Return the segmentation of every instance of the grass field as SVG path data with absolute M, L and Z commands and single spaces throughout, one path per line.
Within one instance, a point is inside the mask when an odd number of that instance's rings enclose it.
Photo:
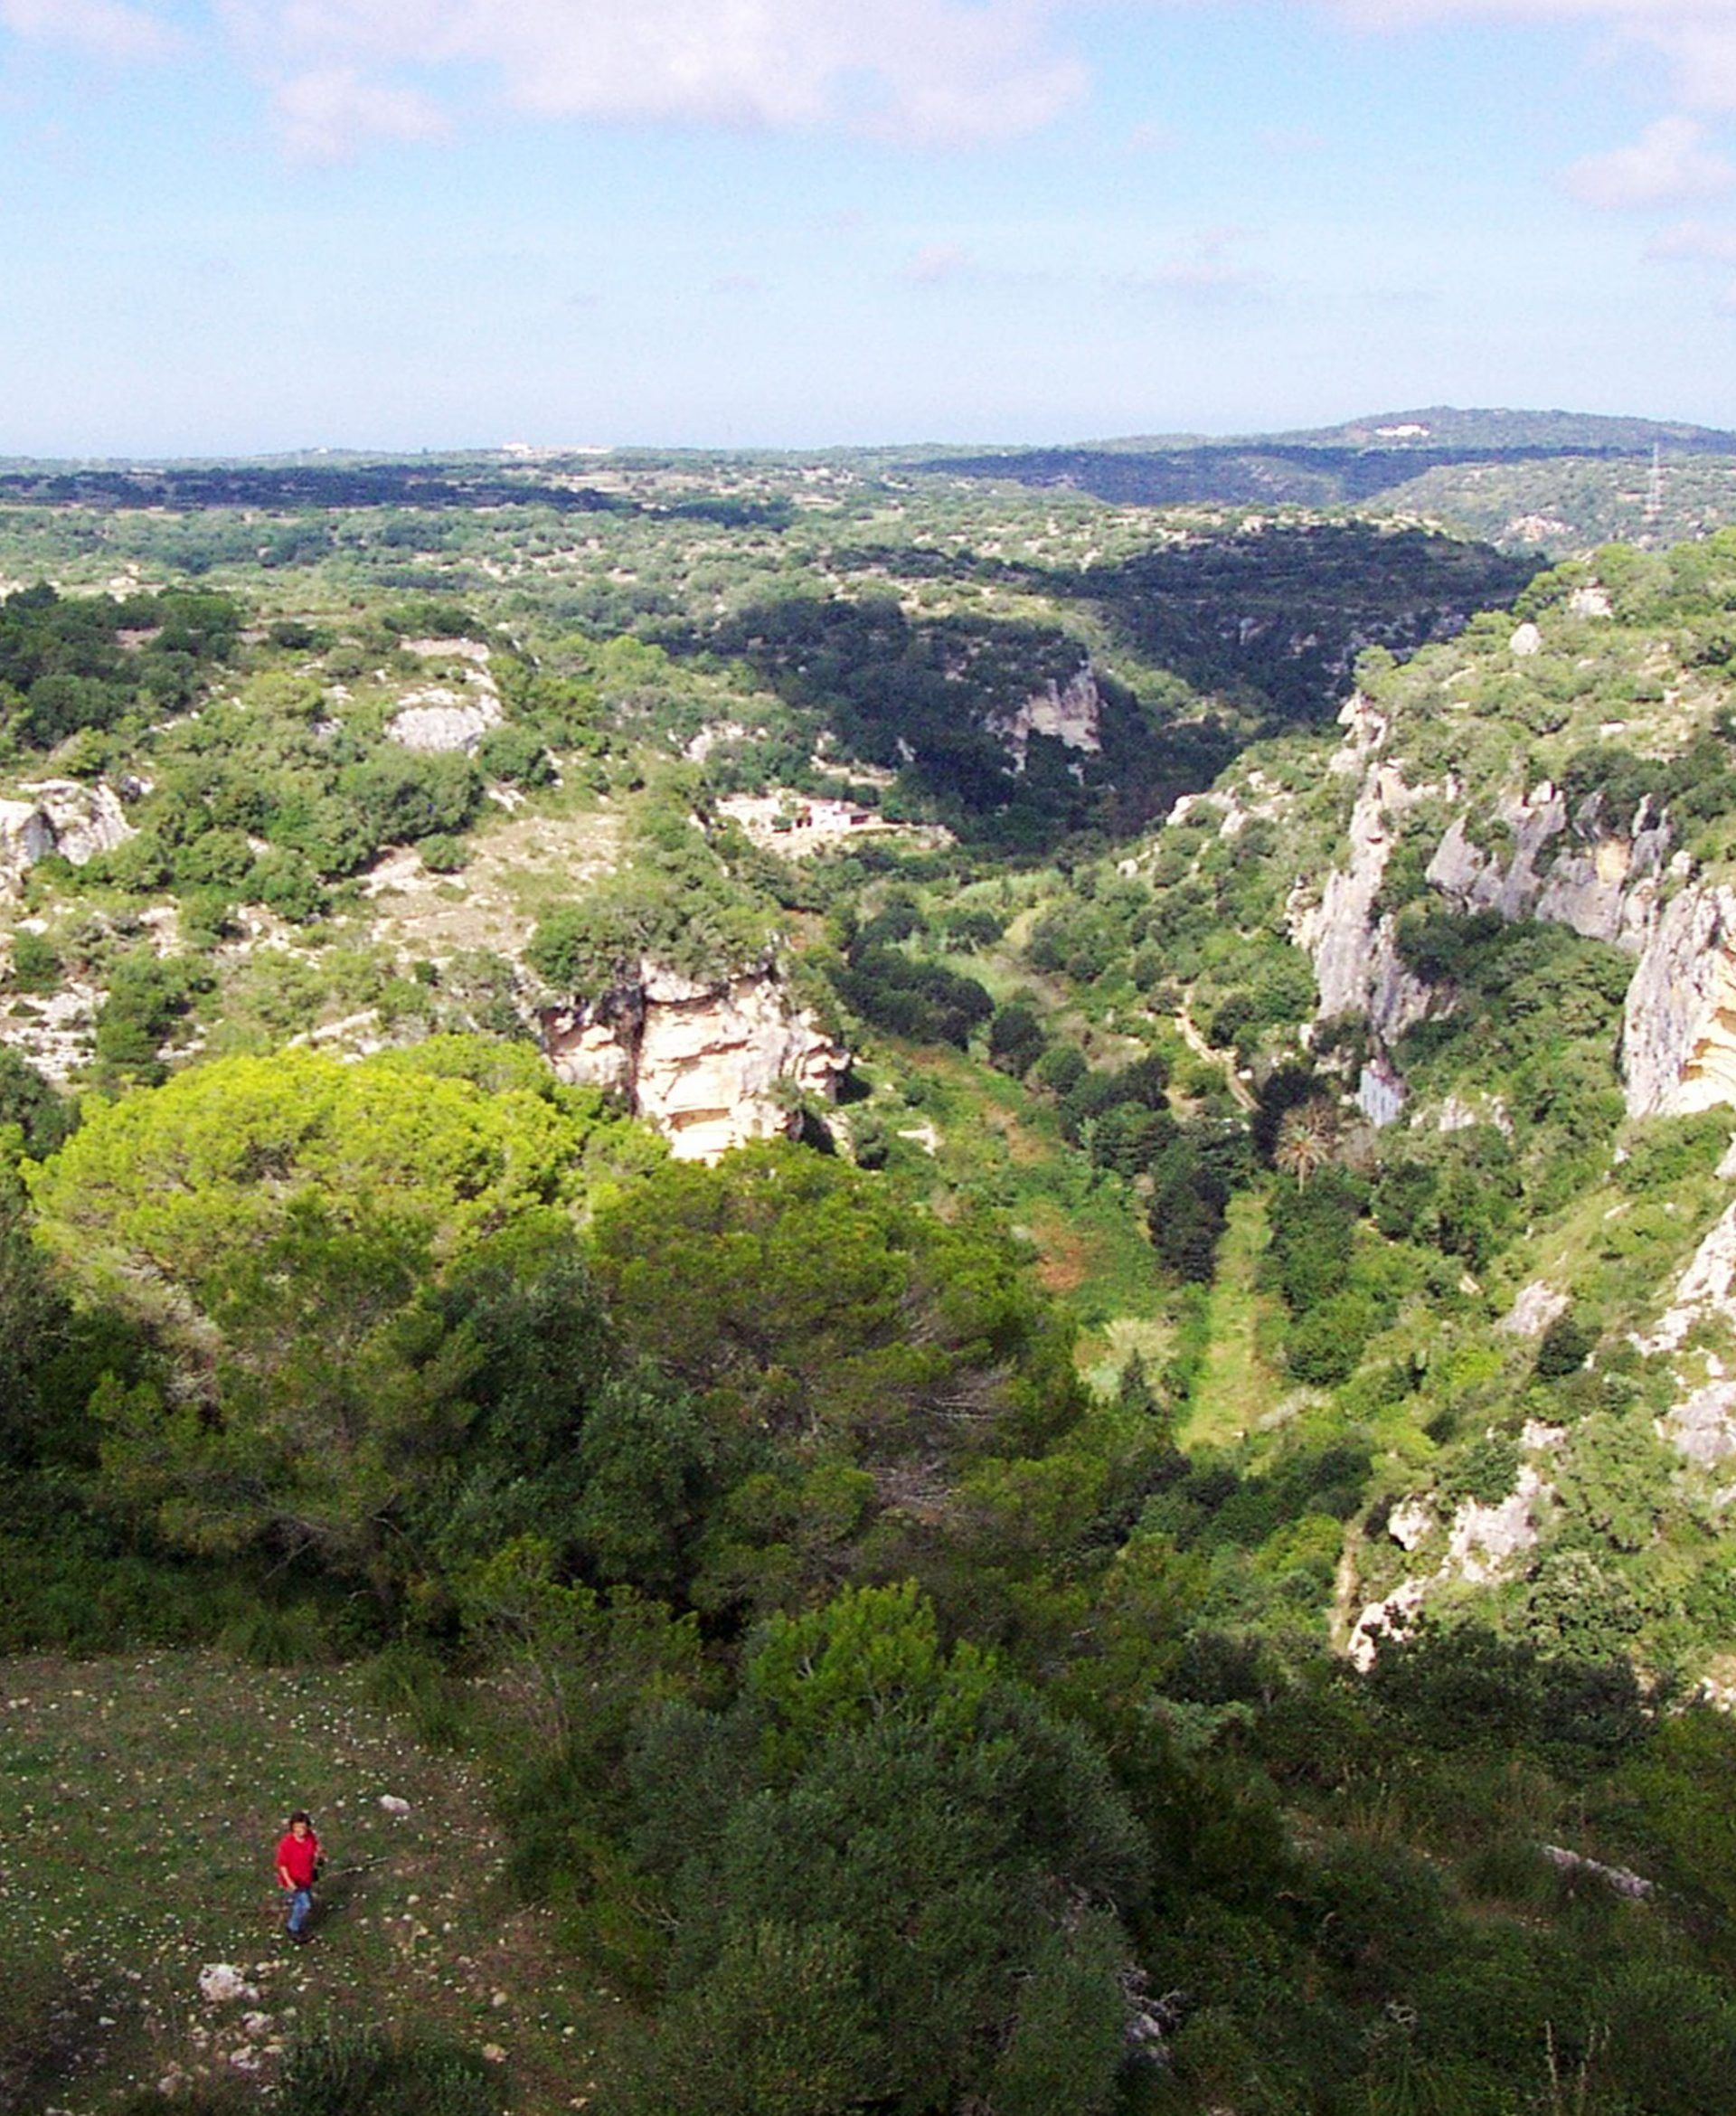
M 509 1898 L 485 1778 L 472 1762 L 420 1749 L 403 1724 L 370 1703 L 357 1670 L 262 1670 L 205 1654 L 160 1652 L 82 1663 L 41 1658 L 0 1663 L 0 2106 L 24 2116 L 99 2116 L 139 2087 L 224 2073 L 269 2084 L 285 2042 L 300 2027 L 335 2021 L 430 2031 L 499 2063 L 502 2108 L 527 2116 L 585 2106 L 595 2095 L 600 2059 L 620 2017 L 619 2001 L 556 1952 L 546 1916 Z M 312 1944 L 294 1949 L 281 1936 L 271 1857 L 288 1810 L 311 1810 L 328 1861 Z M 240 1970 L 245 1993 L 217 2003 L 201 1991 L 201 1970 L 220 1963 Z
M 1260 1355 L 1258 1337 L 1262 1311 L 1275 1303 L 1259 1289 L 1259 1263 L 1269 1236 L 1265 1208 L 1257 1195 L 1244 1192 L 1231 1200 L 1209 1302 L 1209 1345 L 1186 1428 L 1179 1437 L 1183 1446 L 1226 1445 L 1251 1431 L 1277 1407 L 1287 1385 Z
M 1030 1239 L 1043 1286 L 1080 1325 L 1078 1362 L 1095 1385 L 1109 1391 L 1133 1349 L 1151 1364 L 1159 1364 L 1170 1335 L 1170 1297 L 1144 1233 L 1141 1202 L 1130 1186 L 1090 1166 L 1062 1137 L 1056 1110 L 1017 1081 L 962 1053 L 945 1046 L 911 1047 L 886 1040 L 920 1067 L 926 1085 L 925 1114 L 931 1120 L 936 1140 L 932 1167 L 946 1194 L 989 1200 Z M 905 1146 L 900 1155 L 908 1172 L 920 1169 L 922 1148 Z

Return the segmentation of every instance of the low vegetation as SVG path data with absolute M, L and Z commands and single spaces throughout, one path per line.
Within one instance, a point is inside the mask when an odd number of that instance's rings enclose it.
M 1727 1197 L 1731 1113 L 1630 1119 L 1617 1063 L 1631 952 L 1448 892 L 1430 867 L 1449 828 L 1486 863 L 1560 790 L 1544 866 L 1667 828 L 1657 893 L 1730 873 L 1736 576 L 1731 533 L 1545 571 L 1439 534 L 1307 513 L 1181 512 L 865 458 L 811 467 L 613 460 L 560 483 L 495 463 L 164 475 L 152 508 L 96 472 L 0 488 L 0 563 L 56 582 L 0 601 L 0 711 L 20 802 L 125 820 L 104 848 L 15 860 L 0 1076 L 0 1837 L 30 1849 L 0 1875 L 0 2097 L 42 2110 L 652 2116 L 1715 2116 L 1736 2051 L 1727 1494 L 1665 1438 L 1677 1381 L 1646 1337 Z M 693 984 L 770 969 L 854 1057 L 836 1104 L 788 1096 L 791 1138 L 684 1163 L 615 1098 L 560 1084 L 536 1045 L 542 1011 L 635 1000 L 649 967 Z M 1298 930 L 1342 867 L 1373 715 L 1390 773 L 1376 917 L 1420 997 L 1386 1042 L 1360 1011 L 1328 1021 Z M 289 1953 L 272 1932 L 269 1848 L 288 1807 L 313 1808 L 333 1857 L 315 1947 Z M 892 828 L 790 849 L 731 815 L 731 795 L 846 799 Z M 476 724 L 438 754 L 393 730 L 429 694 Z M 1073 741 L 1032 730 L 1073 684 Z

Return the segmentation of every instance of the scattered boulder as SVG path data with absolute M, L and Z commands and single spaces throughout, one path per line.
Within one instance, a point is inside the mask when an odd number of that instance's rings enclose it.
M 1607 1864 L 1554 1845 L 1543 1844 L 1539 1847 L 1543 1857 L 1559 1870 L 1571 1875 L 1590 1875 L 1603 1883 L 1616 1894 L 1630 1900 L 1643 1900 L 1656 1894 L 1657 1885 L 1629 1869 Z
M 260 1998 L 258 1987 L 249 1982 L 242 1970 L 231 1964 L 219 1962 L 203 1965 L 197 1979 L 200 1992 L 209 2005 L 221 2005 L 244 1999 L 254 2003 Z
M 1534 1280 L 1520 1289 L 1509 1312 L 1495 1327 L 1507 1333 L 1527 1338 L 1540 1338 L 1557 1319 L 1566 1312 L 1570 1303 L 1568 1294 L 1543 1280 Z

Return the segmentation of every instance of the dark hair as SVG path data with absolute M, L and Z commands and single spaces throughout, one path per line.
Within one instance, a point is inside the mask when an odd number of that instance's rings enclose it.
M 296 1810 L 289 1816 L 289 1824 L 292 1828 L 297 1822 L 307 1824 L 311 1828 L 311 1818 L 306 1810 Z

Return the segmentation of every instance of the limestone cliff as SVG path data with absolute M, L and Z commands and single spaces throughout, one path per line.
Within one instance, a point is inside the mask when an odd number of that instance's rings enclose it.
M 676 1158 L 714 1160 L 731 1148 L 752 1139 L 794 1135 L 801 1123 L 794 1096 L 807 1091 L 832 1099 L 849 1056 L 792 1003 L 787 986 L 771 966 L 715 982 L 695 982 L 646 961 L 637 981 L 590 1002 L 547 1011 L 542 1016 L 544 1047 L 558 1075 L 569 1082 L 601 1086 L 625 1094 L 636 1112 L 665 1134 Z
M 1345 745 L 1333 760 L 1334 771 L 1363 774 L 1348 827 L 1349 864 L 1329 872 L 1316 901 L 1304 893 L 1293 899 L 1288 920 L 1291 937 L 1313 959 L 1318 993 L 1317 1017 L 1323 1021 L 1351 1013 L 1367 1019 L 1381 1046 L 1390 1046 L 1436 1003 L 1429 987 L 1406 968 L 1399 956 L 1393 920 L 1374 911 L 1392 846 L 1392 819 L 1421 796 L 1378 758 L 1386 725 L 1366 699 L 1357 695 L 1339 715 L 1348 732 Z M 1381 1052 L 1358 1085 L 1358 1099 L 1372 1121 L 1392 1121 L 1402 1101 L 1402 1085 Z
M 1624 1010 L 1623 1062 L 1628 1111 L 1633 1116 L 1684 1114 L 1736 1101 L 1736 892 L 1727 887 L 1686 887 L 1651 920 Z
M 1457 783 L 1411 789 L 1386 754 L 1387 723 L 1369 701 L 1358 696 L 1340 714 L 1348 733 L 1330 769 L 1359 781 L 1344 855 L 1317 885 L 1299 886 L 1292 899 L 1289 931 L 1314 960 L 1321 1020 L 1351 1012 L 1368 1021 L 1377 1056 L 1359 1091 L 1365 1111 L 1375 1122 L 1391 1121 L 1404 1099 L 1387 1053 L 1416 1021 L 1451 1007 L 1451 989 L 1431 987 L 1409 971 L 1398 954 L 1393 921 L 1375 911 L 1398 820 L 1427 795 L 1443 797 L 1457 808 L 1429 856 L 1423 878 L 1451 910 L 1559 923 L 1638 957 L 1626 1002 L 1621 1063 L 1629 1115 L 1684 1114 L 1736 1101 L 1736 888 L 1686 885 L 1687 855 L 1673 852 L 1670 819 L 1644 799 L 1631 814 L 1614 814 L 1597 791 L 1573 805 L 1551 781 L 1502 793 L 1478 813 Z
M 1068 748 L 1096 755 L 1100 750 L 1101 698 L 1092 666 L 1088 662 L 1061 685 L 1051 678 L 1042 688 L 1029 694 L 1013 713 L 987 720 L 988 730 L 1005 738 L 1014 774 L 1022 774 L 1027 766 L 1030 742 L 1034 735 L 1054 740 Z

